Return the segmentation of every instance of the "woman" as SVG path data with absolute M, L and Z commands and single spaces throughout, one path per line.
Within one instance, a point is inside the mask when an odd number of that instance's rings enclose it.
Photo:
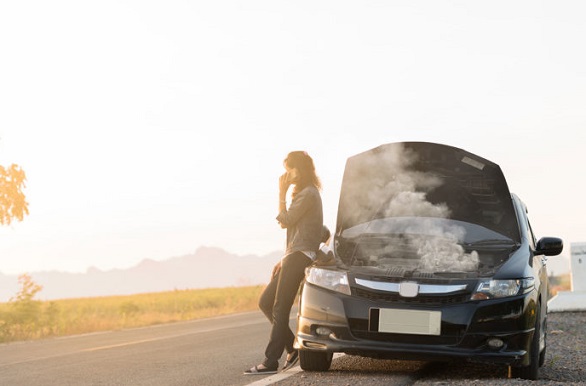
M 304 151 L 290 152 L 284 161 L 285 173 L 279 177 L 279 213 L 276 219 L 282 227 L 287 229 L 287 238 L 285 255 L 274 268 L 271 280 L 261 295 L 259 306 L 272 324 L 270 338 L 265 351 L 265 360 L 260 364 L 245 371 L 245 374 L 269 374 L 277 372 L 279 359 L 286 349 L 287 356 L 283 370 L 291 367 L 298 361 L 298 353 L 293 346 L 295 336 L 289 326 L 290 312 L 300 284 L 305 276 L 305 270 L 315 259 L 322 235 L 323 221 L 322 201 L 319 191 L 321 184 L 316 174 L 312 158 Z M 287 191 L 291 185 L 294 185 L 291 204 L 287 210 L 286 203 Z

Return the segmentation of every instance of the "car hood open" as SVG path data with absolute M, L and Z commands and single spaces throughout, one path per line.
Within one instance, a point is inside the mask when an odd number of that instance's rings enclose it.
M 350 228 L 379 219 L 390 218 L 439 218 L 455 220 L 479 225 L 504 236 L 514 242 L 519 242 L 520 238 L 514 207 L 506 181 L 500 168 L 497 164 L 458 148 L 441 144 L 421 142 L 402 142 L 386 144 L 351 157 L 347 160 L 341 188 L 336 230 L 337 235 Z

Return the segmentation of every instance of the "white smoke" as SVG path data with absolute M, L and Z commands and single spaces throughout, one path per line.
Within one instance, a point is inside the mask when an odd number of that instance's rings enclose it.
M 473 271 L 477 269 L 479 261 L 478 252 L 466 253 L 459 243 L 465 238 L 465 228 L 453 225 L 447 227 L 445 222 L 429 221 L 429 218 L 436 218 L 446 219 L 450 217 L 451 211 L 446 203 L 432 203 L 427 200 L 426 194 L 442 185 L 442 178 L 430 173 L 413 170 L 412 166 L 417 159 L 417 155 L 408 149 L 394 144 L 391 151 L 376 151 L 365 157 L 361 154 L 360 165 L 353 164 L 352 173 L 344 187 L 346 196 L 341 205 L 346 216 L 350 217 L 350 221 L 358 223 L 371 221 L 375 218 L 393 217 L 416 218 L 404 232 L 420 258 L 418 269 L 426 271 L 440 272 L 461 271 Z M 396 253 L 393 245 L 389 244 L 380 252 L 387 256 Z M 359 226 L 364 232 L 368 231 Z
M 479 257 L 477 252 L 465 253 L 464 248 L 454 240 L 445 239 L 428 239 L 422 242 L 418 250 L 418 254 L 421 258 L 419 264 L 419 269 L 424 271 L 441 272 L 466 271 L 473 271 L 477 270 L 479 262 Z
M 376 215 L 378 211 L 384 213 L 385 217 L 413 216 L 447 218 L 451 214 L 446 205 L 434 205 L 428 202 L 425 197 L 427 192 L 441 185 L 442 180 L 429 173 L 416 171 L 410 168 L 417 159 L 417 155 L 411 151 L 397 144 L 389 151 L 382 151 L 374 152 L 360 158 L 360 164 L 354 163 L 349 178 L 351 182 L 344 187 L 346 196 L 344 213 L 348 216 L 356 216 L 356 218 L 364 218 L 365 213 Z
M 421 192 L 403 191 L 404 192 L 399 192 L 392 197 L 385 211 L 385 217 L 407 217 L 411 216 L 420 217 L 433 217 L 444 218 L 448 217 L 450 212 L 448 207 L 443 203 L 435 205 L 425 200 L 425 193 Z

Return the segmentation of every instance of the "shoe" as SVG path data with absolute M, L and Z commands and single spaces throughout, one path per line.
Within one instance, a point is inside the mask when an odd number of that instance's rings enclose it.
M 270 369 L 266 367 L 262 364 L 260 364 L 249 369 L 244 372 L 245 375 L 258 375 L 269 374 L 273 374 L 277 373 L 277 369 Z
M 284 365 L 282 370 L 284 371 L 289 369 L 291 368 L 298 362 L 299 358 L 299 354 L 298 350 L 294 350 L 293 352 L 289 353 L 288 353 L 285 364 Z

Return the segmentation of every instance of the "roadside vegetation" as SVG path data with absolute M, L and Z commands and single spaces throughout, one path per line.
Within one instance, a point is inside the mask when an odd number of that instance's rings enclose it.
M 45 301 L 35 300 L 35 297 L 43 288 L 32 281 L 29 275 L 22 275 L 19 279 L 20 291 L 8 303 L 0 303 L 0 342 L 27 340 L 136 327 L 190 320 L 253 310 L 258 310 L 258 299 L 263 288 L 259 286 L 219 288 L 215 289 L 180 290 L 166 292 L 131 295 Z
M 571 291 L 571 275 L 568 273 L 563 275 L 557 276 L 549 276 L 549 299 L 555 296 L 560 291 Z
M 120 296 L 68 299 L 49 301 L 34 300 L 36 296 L 42 291 L 42 287 L 34 282 L 28 274 L 19 276 L 19 291 L 8 303 L 0 303 L 0 343 L 44 338 L 112 330 L 191 320 L 254 310 L 258 309 L 258 302 L 263 286 L 234 287 L 207 289 L 179 290 L 164 292 Z M 570 291 L 570 274 L 560 276 L 550 277 L 550 298 L 556 295 L 558 291 Z

